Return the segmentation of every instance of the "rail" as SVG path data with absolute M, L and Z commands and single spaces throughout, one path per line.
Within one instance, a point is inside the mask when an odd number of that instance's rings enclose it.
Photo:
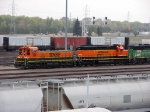
M 110 76 L 115 77 L 113 76 L 122 75 L 128 75 L 145 74 L 149 74 L 150 72 L 149 66 L 147 65 L 148 66 L 142 65 L 144 66 L 134 66 L 118 67 L 106 68 L 94 67 L 90 68 L 92 67 L 86 68 L 88 67 L 81 68 L 83 67 L 76 69 L 78 68 L 72 69 L 65 68 L 59 69 L 48 69 L 30 70 L 16 70 L 4 71 L 0 72 L 0 82 L 4 81 L 8 81 L 12 80 L 16 81 L 21 80 L 37 80 L 41 79 L 42 80 L 56 78 L 60 78 L 60 79 L 72 77 L 72 78 L 79 77 L 81 78 L 86 76 L 88 74 L 93 77 Z

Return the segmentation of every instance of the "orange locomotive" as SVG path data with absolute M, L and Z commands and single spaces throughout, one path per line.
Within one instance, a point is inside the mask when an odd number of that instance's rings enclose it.
M 112 64 L 124 63 L 122 64 L 128 63 L 128 50 L 125 50 L 123 46 L 119 45 L 108 46 L 104 45 L 106 46 L 82 46 L 78 47 L 77 54 L 78 54 L 77 58 L 78 56 L 78 62 L 79 66 L 81 64 L 86 65 L 88 64 L 92 65 L 104 63 L 114 63 Z
M 111 46 L 81 46 L 77 48 L 77 52 L 74 56 L 73 53 L 73 51 L 48 51 L 42 52 L 44 51 L 38 51 L 38 48 L 36 47 L 30 47 L 28 46 L 19 48 L 19 54 L 17 58 L 14 63 L 15 68 L 16 67 L 25 68 L 36 68 L 49 67 L 54 68 L 52 67 L 70 66 L 80 66 L 95 65 L 104 63 L 123 64 L 127 64 L 129 59 L 128 58 L 128 51 L 123 48 L 125 47 L 118 45 L 115 45 Z
M 24 47 L 20 47 L 19 50 L 19 54 L 17 58 L 14 63 L 15 68 L 16 67 L 27 68 L 36 68 L 47 67 L 64 66 L 72 66 L 73 62 L 73 52 L 71 51 L 46 51 L 42 52 L 44 51 L 40 51 L 39 52 L 38 47 L 34 47 L 26 46 Z

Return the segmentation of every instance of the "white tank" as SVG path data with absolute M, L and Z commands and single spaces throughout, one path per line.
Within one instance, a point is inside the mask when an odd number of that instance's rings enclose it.
M 143 83 L 138 82 L 134 82 L 134 83 L 129 82 L 127 83 L 119 83 L 115 84 L 111 83 L 109 84 L 93 85 L 89 87 L 89 104 L 93 104 L 98 107 L 111 108 L 111 110 L 115 110 L 126 109 L 135 108 L 150 107 L 150 86 L 149 88 L 150 82 L 141 82 Z M 74 108 L 79 108 L 79 104 L 80 105 L 83 107 L 85 106 L 86 102 L 86 86 L 79 86 L 77 87 L 64 87 L 64 91 L 66 94 L 71 103 Z M 82 101 L 82 102 L 79 101 L 83 100 Z
M 41 101 L 43 96 L 41 88 L 40 88 L 36 85 L 29 85 L 28 89 L 27 87 L 26 89 L 23 85 L 15 86 L 16 89 L 11 89 L 13 88 L 8 85 L 6 86 L 0 86 L 0 112 L 41 112 Z
M 125 81 L 117 83 L 102 83 L 94 84 L 94 81 L 92 85 L 90 81 L 89 90 L 89 95 L 88 97 L 89 107 L 93 105 L 96 107 L 100 107 L 109 109 L 110 110 L 119 110 L 130 109 L 145 108 L 149 108 L 150 106 L 150 82 L 145 80 L 146 81 Z M 62 108 L 60 109 L 66 109 L 71 108 L 76 109 L 80 108 L 84 108 L 86 107 L 87 97 L 87 89 L 86 85 L 78 83 L 79 84 L 70 83 L 69 84 L 63 85 L 62 86 L 62 94 L 59 98 L 59 99 L 61 102 L 60 104 Z M 56 93 L 55 96 L 50 98 L 49 99 L 49 106 L 51 106 L 51 104 L 54 108 L 58 104 L 56 100 L 58 95 Z
M 54 111 L 49 111 L 52 112 L 112 112 L 107 109 L 103 108 L 84 108 L 82 109 L 76 109 L 68 110 Z

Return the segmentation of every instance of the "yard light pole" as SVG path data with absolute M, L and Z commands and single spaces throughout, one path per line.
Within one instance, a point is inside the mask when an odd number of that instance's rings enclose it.
M 66 22 L 65 35 L 65 50 L 67 50 L 67 31 L 68 27 L 67 14 L 67 0 L 66 1 Z

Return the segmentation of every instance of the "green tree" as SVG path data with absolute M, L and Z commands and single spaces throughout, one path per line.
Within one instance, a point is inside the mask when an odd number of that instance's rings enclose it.
M 131 23 L 131 27 L 132 29 L 137 31 L 142 28 L 142 23 L 136 21 Z
M 138 33 L 140 32 L 138 32 L 134 30 L 132 31 L 135 37 L 140 34 Z
M 97 31 L 98 36 L 102 36 L 102 29 L 103 28 L 99 27 L 98 26 Z
M 7 31 L 7 25 L 6 21 L 3 21 L 3 23 L 2 21 L 0 25 L 2 33 L 6 33 L 5 34 L 9 31 Z
M 90 28 L 87 35 L 90 36 L 91 36 L 91 31 Z
M 52 33 L 65 32 L 66 17 L 62 17 L 61 19 L 53 19 L 52 17 L 50 18 L 43 19 L 39 17 L 34 17 L 20 16 L 16 16 L 15 19 L 16 33 L 25 33 L 23 34 L 32 33 L 48 33 L 46 32 Z M 109 21 L 107 25 L 108 26 L 105 26 L 103 25 L 104 21 L 100 19 L 99 19 L 95 22 L 99 24 L 99 28 L 101 28 L 103 32 L 119 32 L 129 27 L 133 30 L 138 32 L 143 31 L 149 31 L 150 27 L 150 23 L 141 23 L 137 21 L 133 22 L 129 22 L 125 21 L 122 22 L 118 21 Z M 2 34 L 6 33 L 6 34 L 10 33 L 10 28 L 14 27 L 13 26 L 11 22 L 11 16 L 9 15 L 0 15 L 0 33 Z M 72 19 L 72 20 L 68 18 L 68 33 L 73 33 L 78 36 L 81 35 L 82 29 L 81 31 L 80 23 L 78 19 Z M 97 25 L 92 25 L 92 23 L 90 20 L 89 23 L 88 28 L 92 33 L 95 32 L 97 33 Z M 133 33 L 137 35 L 137 33 L 135 32 Z
M 73 35 L 81 36 L 82 32 L 80 25 L 80 23 L 78 19 L 79 18 L 77 18 L 74 25 L 73 31 Z

